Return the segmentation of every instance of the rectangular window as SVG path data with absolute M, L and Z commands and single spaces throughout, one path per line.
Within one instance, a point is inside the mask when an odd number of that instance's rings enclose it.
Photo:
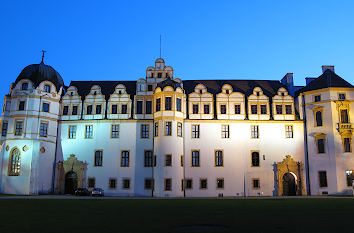
M 343 124 L 349 123 L 348 111 L 349 110 L 345 109 L 340 111 L 341 119 L 341 123 L 345 123 Z
M 86 110 L 86 114 L 89 115 L 93 114 L 92 113 L 92 105 L 88 105 Z
M 179 122 L 177 124 L 177 136 L 182 137 L 182 124 L 183 123 Z
M 251 159 L 252 167 L 259 167 L 260 165 L 260 161 L 259 152 L 257 151 L 253 151 L 251 154 Z
M 220 113 L 222 114 L 226 114 L 226 105 L 222 104 L 221 106 L 220 104 Z
M 207 189 L 207 179 L 200 179 L 200 189 Z
M 181 109 L 182 103 L 180 98 L 177 98 L 177 107 L 176 105 L 177 111 L 181 112 Z
M 153 91 L 153 86 L 152 85 L 148 85 L 148 91 Z
M 222 178 L 218 178 L 217 181 L 217 188 L 219 189 L 223 189 L 224 187 L 224 179 Z
M 314 102 L 320 102 L 321 100 L 321 95 L 315 95 L 314 98 Z
M 344 152 L 351 152 L 351 139 L 349 138 L 344 138 Z
M 77 115 L 78 113 L 78 106 L 73 106 L 72 111 L 72 115 Z
M 165 166 L 172 166 L 172 155 L 165 155 Z
M 152 101 L 146 101 L 146 114 L 152 114 Z
M 158 124 L 159 126 L 158 122 L 155 122 L 154 125 L 154 136 L 157 137 L 158 135 Z
M 267 106 L 265 105 L 260 105 L 261 110 L 261 114 L 267 114 Z
M 287 125 L 285 126 L 286 132 L 286 138 L 293 138 L 293 126 L 291 125 Z
M 162 73 L 158 73 L 158 78 L 162 78 Z
M 21 111 L 25 110 L 25 101 L 21 101 L 19 102 L 19 106 L 18 110 Z
M 204 104 L 204 114 L 210 114 L 210 105 L 208 104 Z
M 192 151 L 192 167 L 199 167 L 200 165 L 200 155 L 199 151 Z
M 149 138 L 149 125 L 145 124 L 141 125 L 141 138 Z
M 319 171 L 319 186 L 322 187 L 328 187 L 327 180 L 327 176 L 326 171 Z
M 259 129 L 258 125 L 255 125 L 251 126 L 251 138 L 259 138 Z
M 64 106 L 63 109 L 63 115 L 68 115 L 68 112 L 69 106 Z
M 21 121 L 16 121 L 15 135 L 17 136 L 21 136 L 22 135 L 23 127 L 23 122 Z
M 185 188 L 188 189 L 192 189 L 192 183 L 193 185 L 192 179 L 186 179 Z
M 152 151 L 145 151 L 144 158 L 144 167 L 152 167 L 153 165 L 153 156 Z
M 353 183 L 354 179 L 354 177 L 353 170 L 347 170 L 346 172 L 347 182 L 347 186 L 349 186 L 349 187 L 354 185 Z
M 325 153 L 325 139 L 319 138 L 321 139 L 317 139 L 317 145 L 318 153 Z
M 124 104 L 123 103 L 122 107 L 121 111 L 122 109 L 121 113 L 123 114 L 127 114 L 127 106 L 128 105 Z
M 43 137 L 47 137 L 48 124 L 46 123 L 41 123 L 40 126 L 40 136 Z
M 292 105 L 285 105 L 286 114 L 292 114 Z
M 235 106 L 235 114 L 241 114 L 241 105 L 237 104 Z
M 111 138 L 119 138 L 119 124 L 115 124 L 117 125 L 112 125 L 111 128 Z
M 345 94 L 343 93 L 341 93 L 337 96 L 339 96 L 339 100 L 345 100 L 346 98 Z
M 130 179 L 127 178 L 123 179 L 123 180 L 122 184 L 123 182 L 122 188 L 125 189 L 130 189 Z
M 165 136 L 171 136 L 172 134 L 172 122 L 166 122 L 165 127 Z
M 172 189 L 172 179 L 170 178 L 166 178 L 168 179 L 164 179 L 164 190 L 167 191 L 171 191 Z
M 10 101 L 6 101 L 5 106 L 5 111 L 10 111 L 11 107 L 11 102 Z
M 283 114 L 283 106 L 281 105 L 276 105 L 276 114 Z
M 198 114 L 199 110 L 199 105 L 197 104 L 193 104 L 193 114 Z
M 251 105 L 251 114 L 258 114 L 258 109 L 257 105 Z
M 121 167 L 129 167 L 129 151 L 122 151 L 121 154 Z
M 172 110 L 172 98 L 170 97 L 165 97 L 165 110 Z
M 88 178 L 88 186 L 87 184 L 88 188 L 94 188 L 95 186 L 95 178 Z
M 3 122 L 2 125 L 2 136 L 6 136 L 7 135 L 8 123 L 9 122 Z
M 77 127 L 75 126 L 69 126 L 69 139 L 73 139 L 76 138 L 76 131 Z
M 253 179 L 252 181 L 253 185 L 253 189 L 259 189 L 260 187 L 260 180 L 258 179 Z
M 114 178 L 110 178 L 109 181 L 109 188 L 112 189 L 116 189 L 117 180 Z
M 45 112 L 49 112 L 49 103 L 43 103 L 42 107 L 42 111 Z
M 101 105 L 96 105 L 96 114 L 101 114 L 102 110 L 102 109 Z
M 160 111 L 161 109 L 161 98 L 157 98 L 156 101 L 156 111 Z
M 144 182 L 144 188 L 147 189 L 151 190 L 153 187 L 154 180 L 150 178 L 146 178 Z
M 115 104 L 116 105 L 112 105 L 111 115 L 112 114 L 117 114 L 118 112 L 118 108 L 116 107 L 119 107 Z
M 88 138 L 93 138 L 93 125 L 86 125 L 85 128 L 85 138 L 90 139 Z
M 181 167 L 185 166 L 184 165 L 184 157 L 185 156 L 181 155 L 180 160 Z
M 137 107 L 136 114 L 142 114 L 142 111 L 143 101 L 137 101 Z
M 192 125 L 192 138 L 200 138 L 200 126 L 198 125 Z
M 229 125 L 222 125 L 222 138 L 230 138 Z
M 223 151 L 219 150 L 215 151 L 215 166 L 221 166 L 219 167 L 223 166 Z
M 95 153 L 94 162 L 95 166 L 102 166 L 103 164 L 103 151 L 99 150 L 95 151 Z

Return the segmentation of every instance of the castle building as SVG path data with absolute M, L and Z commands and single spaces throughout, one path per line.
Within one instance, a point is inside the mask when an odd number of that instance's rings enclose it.
M 287 73 L 282 80 L 182 80 L 174 77 L 172 66 L 166 66 L 164 59 L 158 58 L 153 66 L 146 68 L 146 77 L 135 81 L 73 81 L 66 87 L 59 73 L 43 62 L 25 67 L 10 88 L 9 94 L 5 96 L 1 118 L 0 183 L 0 193 L 11 194 L 23 194 L 72 193 L 77 188 L 103 188 L 106 195 L 127 196 L 185 197 L 319 195 L 351 193 L 354 176 L 354 159 L 352 149 L 353 127 L 351 121 L 354 105 L 354 87 L 335 73 L 333 66 L 322 66 L 323 74 L 316 78 L 307 78 L 306 86 L 293 86 L 293 73 Z

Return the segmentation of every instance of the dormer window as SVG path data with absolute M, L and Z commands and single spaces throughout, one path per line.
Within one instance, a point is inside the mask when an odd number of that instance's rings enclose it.
M 153 86 L 151 85 L 152 84 L 148 85 L 148 91 L 152 91 L 153 90 Z
M 44 88 L 44 92 L 50 93 L 50 88 L 51 90 L 50 85 L 45 85 Z
M 199 94 L 202 94 L 202 90 L 198 91 L 201 93 Z
M 321 100 L 321 95 L 315 95 L 314 98 L 314 102 L 320 102 Z
M 282 91 L 281 96 L 285 96 L 284 91 L 283 93 Z
M 121 95 L 123 93 L 120 91 L 118 91 L 118 94 Z
M 26 82 L 24 83 L 22 83 L 21 91 L 22 90 L 28 90 L 28 83 Z
M 162 78 L 162 73 L 158 73 L 158 78 Z
M 346 98 L 345 94 L 344 93 L 340 93 L 339 96 L 339 100 L 345 100 Z
M 73 92 L 71 92 L 70 95 L 73 96 Z
M 226 94 L 229 94 L 229 90 L 226 90 Z
M 151 73 L 151 78 L 154 78 L 154 73 Z
M 256 92 L 256 95 L 259 96 L 260 96 L 260 92 Z
M 94 95 L 98 94 L 96 93 L 98 92 L 94 91 Z

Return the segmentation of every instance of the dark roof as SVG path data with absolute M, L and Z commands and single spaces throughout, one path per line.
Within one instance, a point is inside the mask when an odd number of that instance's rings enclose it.
M 295 95 L 299 95 L 300 93 L 309 91 L 332 87 L 336 87 L 353 88 L 354 86 L 350 84 L 350 83 L 346 81 L 331 70 L 327 69 L 324 73 L 317 78 L 312 81 L 307 85 L 303 88 L 297 91 Z
M 22 70 L 20 74 L 17 78 L 15 82 L 15 86 L 20 80 L 24 79 L 28 79 L 32 81 L 36 87 L 42 82 L 44 81 L 48 81 L 52 82 L 55 86 L 57 91 L 59 91 L 60 87 L 64 86 L 64 83 L 62 78 L 58 72 L 53 68 L 52 67 L 41 62 L 40 64 L 33 64 L 26 67 Z
M 157 87 L 160 87 L 162 89 L 167 86 L 170 86 L 174 88 L 175 90 L 177 87 L 181 87 L 180 83 L 179 83 L 175 81 L 170 78 L 168 78 L 163 81 L 159 83 L 158 83 Z
M 70 86 L 74 86 L 78 89 L 78 93 L 84 101 L 85 98 L 89 93 L 92 87 L 92 86 L 97 85 L 101 87 L 101 91 L 104 96 L 105 94 L 105 99 L 108 100 L 111 94 L 115 91 L 115 87 L 119 84 L 123 84 L 126 88 L 127 93 L 131 95 L 131 99 L 136 92 L 136 81 L 71 81 Z

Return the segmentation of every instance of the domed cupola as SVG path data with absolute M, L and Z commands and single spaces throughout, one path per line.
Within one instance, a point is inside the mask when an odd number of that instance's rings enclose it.
M 55 86 L 57 91 L 59 91 L 60 87 L 64 86 L 64 83 L 62 78 L 58 72 L 55 69 L 48 65 L 44 65 L 43 61 L 39 64 L 35 64 L 29 65 L 23 69 L 19 76 L 17 78 L 15 82 L 15 86 L 20 80 L 24 79 L 28 79 L 32 81 L 36 87 L 42 82 L 44 81 L 48 81 L 52 82 Z

